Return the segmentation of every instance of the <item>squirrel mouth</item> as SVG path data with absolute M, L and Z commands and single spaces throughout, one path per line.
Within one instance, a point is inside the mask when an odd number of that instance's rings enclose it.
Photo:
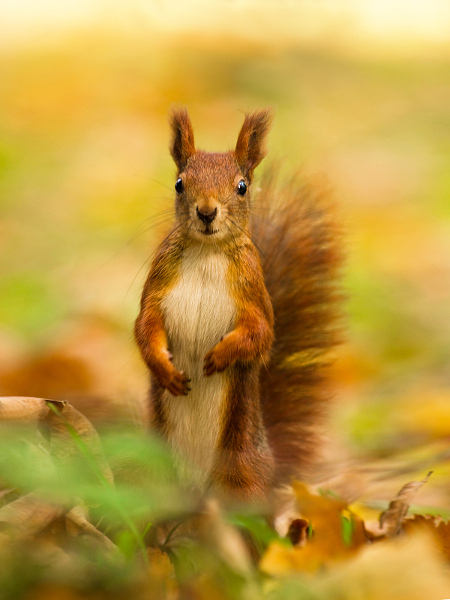
M 215 230 L 207 228 L 205 230 L 201 230 L 201 234 L 202 233 L 205 235 L 212 235 L 218 232 L 218 230 Z

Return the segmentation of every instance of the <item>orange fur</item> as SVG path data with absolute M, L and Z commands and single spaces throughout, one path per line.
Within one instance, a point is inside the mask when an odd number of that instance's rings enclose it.
M 246 114 L 244 122 L 238 137 L 235 152 L 236 159 L 243 173 L 251 178 L 254 170 L 262 160 L 266 154 L 265 141 L 271 123 L 272 117 L 270 110 L 264 109 L 247 115 Z
M 308 182 L 299 175 L 280 188 L 270 175 L 262 182 L 261 191 L 256 201 L 255 215 L 252 221 L 252 236 L 261 252 L 265 283 L 272 301 L 275 317 L 274 343 L 269 364 L 261 373 L 261 400 L 265 426 L 276 464 L 276 484 L 288 483 L 292 477 L 303 479 L 309 477 L 321 445 L 321 432 L 331 395 L 330 385 L 327 375 L 327 368 L 333 360 L 332 351 L 341 341 L 341 312 L 342 294 L 338 280 L 343 256 L 341 231 L 337 223 L 334 207 L 324 186 L 317 182 Z
M 261 500 L 267 497 L 271 488 L 294 475 L 303 475 L 317 444 L 314 431 L 325 400 L 321 355 L 336 343 L 334 328 L 337 294 L 333 281 L 339 261 L 337 234 L 323 202 L 312 192 L 293 185 L 285 195 L 289 199 L 274 211 L 268 206 L 266 218 L 251 219 L 250 195 L 253 171 L 265 155 L 265 141 L 271 118 L 270 111 L 262 110 L 246 116 L 233 153 L 208 153 L 195 149 L 193 131 L 187 112 L 182 109 L 173 112 L 171 118 L 172 138 L 170 147 L 182 185 L 177 188 L 175 225 L 158 251 L 144 287 L 140 313 L 136 321 L 135 336 L 143 357 L 154 378 L 151 393 L 155 426 L 176 449 L 182 447 L 188 435 L 197 448 L 192 456 L 205 458 L 206 478 L 229 497 L 240 500 Z M 262 206 L 282 197 L 269 185 L 260 195 Z M 177 313 L 179 300 L 191 314 L 185 317 Z M 181 405 L 173 404 L 173 396 L 187 395 Z M 204 356 L 197 356 L 196 346 L 206 343 Z M 199 429 L 196 424 L 198 419 L 212 419 Z M 185 373 L 176 368 L 176 363 L 187 365 Z M 170 357 L 174 347 L 183 355 Z M 207 434 L 213 430 L 218 432 L 213 441 Z M 192 347 L 186 347 L 187 338 L 195 340 Z M 211 389 L 207 381 L 218 381 Z M 204 292 L 201 278 L 206 276 Z
M 171 115 L 171 122 L 172 136 L 170 148 L 171 154 L 178 168 L 179 172 L 184 169 L 189 159 L 195 152 L 194 134 L 188 114 L 185 109 L 179 109 L 173 111 Z
M 184 373 L 177 371 L 171 362 L 160 304 L 163 297 L 176 277 L 176 266 L 179 261 L 179 244 L 172 237 L 167 243 L 163 244 L 154 261 L 143 291 L 141 302 L 141 310 L 135 324 L 135 337 L 142 354 L 144 360 L 161 387 L 169 390 L 176 395 L 186 394 L 188 390 L 188 379 Z

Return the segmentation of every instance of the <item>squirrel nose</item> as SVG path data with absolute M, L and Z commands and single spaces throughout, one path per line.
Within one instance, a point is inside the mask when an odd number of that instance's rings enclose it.
M 196 211 L 199 218 L 202 222 L 208 225 L 209 224 L 214 220 L 217 214 L 217 206 L 212 212 L 206 213 L 200 211 L 198 207 L 197 207 Z

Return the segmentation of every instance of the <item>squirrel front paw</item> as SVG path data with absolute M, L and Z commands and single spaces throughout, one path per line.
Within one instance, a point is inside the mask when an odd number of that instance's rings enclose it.
M 190 381 L 184 372 L 178 371 L 174 368 L 167 386 L 164 386 L 172 395 L 177 396 L 183 395 L 185 396 L 192 390 L 189 386 Z
M 204 361 L 203 369 L 206 376 L 210 376 L 217 372 L 222 372 L 230 365 L 232 361 L 230 359 L 222 342 L 220 342 L 206 354 Z
M 191 389 L 189 385 L 190 381 L 191 381 L 183 371 L 178 371 L 171 362 L 172 358 L 171 354 L 167 353 L 168 360 L 164 360 L 162 364 L 160 364 L 158 370 L 154 369 L 154 374 L 162 388 L 167 389 L 173 396 L 187 395 Z

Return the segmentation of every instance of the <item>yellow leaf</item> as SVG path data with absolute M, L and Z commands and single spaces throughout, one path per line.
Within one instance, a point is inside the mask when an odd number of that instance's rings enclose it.
M 430 536 L 423 534 L 388 540 L 367 547 L 351 561 L 339 565 L 324 574 L 311 585 L 318 597 L 343 600 L 425 600 L 450 598 L 450 578 L 446 570 L 446 566 L 437 552 Z
M 414 515 L 414 517 L 406 519 L 403 524 L 403 528 L 408 534 L 417 531 L 427 531 L 431 533 L 446 560 L 450 562 L 450 522 L 442 521 L 440 517 L 435 517 L 428 515 Z
M 363 521 L 349 510 L 346 503 L 335 498 L 311 494 L 304 484 L 297 483 L 293 484 L 299 510 L 303 517 L 309 521 L 311 533 L 304 545 L 291 548 L 274 541 L 269 546 L 261 561 L 260 566 L 263 571 L 272 575 L 284 575 L 297 571 L 314 571 L 325 565 L 344 559 L 354 554 L 357 549 L 367 542 L 367 538 Z

